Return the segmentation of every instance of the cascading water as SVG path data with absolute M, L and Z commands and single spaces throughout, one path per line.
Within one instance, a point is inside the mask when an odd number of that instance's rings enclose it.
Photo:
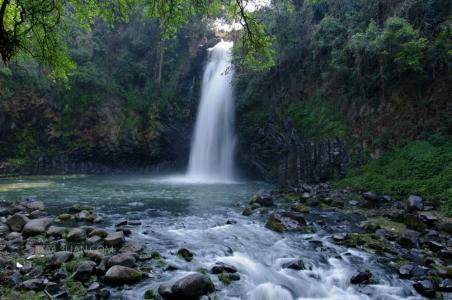
M 232 55 L 231 50 L 233 42 L 222 41 L 209 50 L 209 60 L 203 76 L 202 91 L 197 117 L 187 173 L 187 179 L 191 181 L 200 182 L 224 182 L 233 180 L 234 168 L 234 150 L 236 142 L 234 131 L 234 105 L 233 92 L 231 82 L 233 75 L 233 68 L 231 62 Z

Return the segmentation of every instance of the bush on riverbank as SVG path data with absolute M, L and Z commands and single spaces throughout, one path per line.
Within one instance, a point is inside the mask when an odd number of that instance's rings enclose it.
M 343 187 L 348 186 L 355 189 L 364 190 L 370 190 L 382 194 L 386 194 L 398 199 L 403 199 L 411 194 L 417 194 L 434 203 L 441 206 L 442 212 L 447 215 L 452 216 L 452 143 L 445 143 L 441 145 L 433 145 L 424 141 L 413 141 L 391 152 L 384 155 L 378 159 L 371 161 L 367 164 L 350 170 L 345 178 L 337 182 L 338 185 Z

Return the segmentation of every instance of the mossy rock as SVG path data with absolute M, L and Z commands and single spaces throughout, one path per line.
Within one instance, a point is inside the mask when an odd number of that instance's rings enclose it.
M 152 289 L 148 289 L 144 294 L 144 299 L 151 300 L 155 299 L 154 290 Z
M 273 215 L 271 215 L 268 220 L 265 226 L 265 227 L 269 229 L 280 233 L 284 232 L 285 228 L 283 224 Z
M 219 274 L 218 277 L 219 281 L 223 283 L 223 285 L 227 286 L 231 284 L 231 279 L 225 274 Z
M 292 207 L 293 210 L 297 212 L 304 213 L 310 213 L 310 208 L 307 206 L 303 204 L 299 203 L 298 203 Z

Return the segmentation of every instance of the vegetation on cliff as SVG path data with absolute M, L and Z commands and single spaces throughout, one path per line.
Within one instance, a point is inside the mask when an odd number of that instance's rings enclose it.
M 440 145 L 433 145 L 424 141 L 414 141 L 391 152 L 387 153 L 363 166 L 355 168 L 349 171 L 346 177 L 337 183 L 339 186 L 352 188 L 364 191 L 372 190 L 382 195 L 390 195 L 398 200 L 402 200 L 413 194 L 419 195 L 430 201 L 436 205 L 441 206 L 443 212 L 448 215 L 452 215 L 452 190 L 451 186 L 452 178 L 452 143 L 447 143 Z

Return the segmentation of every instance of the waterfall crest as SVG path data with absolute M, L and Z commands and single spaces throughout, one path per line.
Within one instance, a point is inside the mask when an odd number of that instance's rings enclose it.
M 232 181 L 234 176 L 234 152 L 236 141 L 234 130 L 234 103 L 233 92 L 231 82 L 234 71 L 231 63 L 233 42 L 228 42 L 222 41 L 209 50 L 209 60 L 203 75 L 201 98 L 197 114 L 197 118 L 194 131 L 187 173 L 187 177 L 190 181 L 205 182 L 213 182 Z

